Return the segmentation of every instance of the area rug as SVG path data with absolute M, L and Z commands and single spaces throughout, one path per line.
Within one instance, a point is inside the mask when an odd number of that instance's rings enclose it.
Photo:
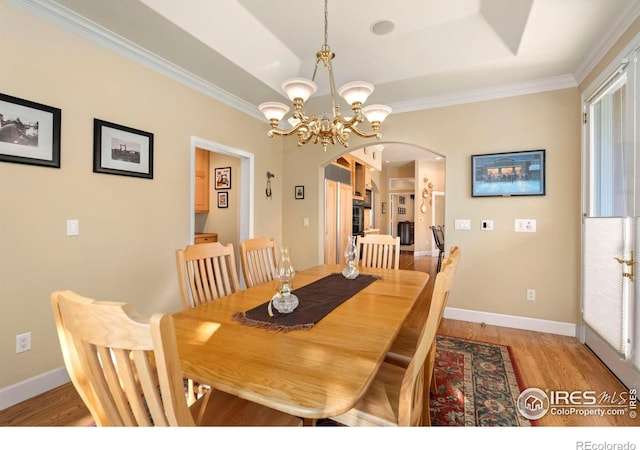
M 443 336 L 437 336 L 437 341 L 435 367 L 436 393 L 431 393 L 430 409 L 432 426 L 529 426 L 536 425 L 535 421 L 531 421 L 523 417 L 517 410 L 517 399 L 523 387 L 510 347 L 501 345 Z

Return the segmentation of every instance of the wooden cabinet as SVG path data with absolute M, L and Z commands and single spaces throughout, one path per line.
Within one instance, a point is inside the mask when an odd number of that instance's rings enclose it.
M 194 237 L 194 243 L 197 244 L 216 242 L 218 241 L 218 237 L 217 233 L 196 233 Z
M 195 155 L 195 176 L 194 209 L 196 213 L 209 211 L 209 183 L 210 185 L 209 151 L 196 148 Z

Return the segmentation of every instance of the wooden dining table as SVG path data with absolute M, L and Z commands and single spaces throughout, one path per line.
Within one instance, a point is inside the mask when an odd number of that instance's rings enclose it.
M 429 277 L 428 273 L 404 270 L 359 268 L 361 274 L 373 274 L 379 278 L 334 309 L 310 328 L 283 332 L 245 325 L 233 319 L 234 313 L 246 311 L 268 302 L 276 291 L 276 281 L 256 286 L 190 309 L 173 314 L 182 369 L 185 377 L 220 390 L 283 412 L 307 419 L 325 418 L 346 412 L 358 402 L 375 376 L 386 354 L 413 306 L 420 299 Z M 345 266 L 333 265 L 319 265 L 297 273 L 293 285 L 294 290 L 334 273 L 340 272 Z

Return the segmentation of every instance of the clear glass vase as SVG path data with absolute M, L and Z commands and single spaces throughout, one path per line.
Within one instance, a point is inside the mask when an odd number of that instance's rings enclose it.
M 292 294 L 293 286 L 293 281 L 295 277 L 295 270 L 292 265 L 289 253 L 289 247 L 280 247 L 280 249 L 275 276 L 278 281 L 277 291 L 272 300 L 273 307 L 280 313 L 290 313 L 298 306 L 299 301 L 296 295 Z
M 345 250 L 344 254 L 347 266 L 342 272 L 343 276 L 348 279 L 355 279 L 359 274 L 356 264 L 357 253 L 356 240 L 357 236 L 348 236 L 348 244 Z

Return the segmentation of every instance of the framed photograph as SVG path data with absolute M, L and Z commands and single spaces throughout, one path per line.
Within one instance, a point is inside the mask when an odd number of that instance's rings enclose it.
M 218 192 L 217 203 L 217 207 L 220 208 L 228 208 L 228 193 L 229 192 L 226 191 L 222 192 Z
M 545 159 L 545 149 L 505 153 L 499 153 L 476 155 L 471 156 L 472 174 L 472 197 L 478 197 L 538 196 L 545 195 L 545 180 L 546 176 Z
M 227 189 L 231 189 L 231 167 L 225 167 L 223 168 L 215 168 L 215 190 Z
M 386 202 L 382 202 L 381 205 L 381 212 L 382 214 L 386 214 L 387 212 L 387 206 Z
M 295 186 L 295 199 L 304 199 L 304 186 Z
M 153 134 L 143 131 L 97 119 L 94 119 L 94 147 L 93 172 L 142 178 L 153 179 Z
M 7 162 L 60 168 L 60 146 L 61 110 L 57 108 L 0 93 L 0 162 Z

